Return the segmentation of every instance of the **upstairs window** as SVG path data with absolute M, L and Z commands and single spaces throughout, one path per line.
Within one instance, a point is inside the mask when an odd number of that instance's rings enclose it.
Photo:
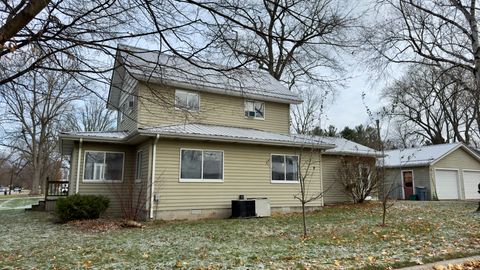
M 199 97 L 198 93 L 181 90 L 176 90 L 175 93 L 175 107 L 181 109 L 183 109 L 191 111 L 198 111 L 200 106 L 199 101 Z
M 260 119 L 264 119 L 265 107 L 265 102 L 261 101 L 247 100 L 245 102 L 245 117 L 249 118 Z
M 299 162 L 298 160 L 298 156 L 294 155 L 271 155 L 271 178 L 272 182 L 298 182 L 298 166 Z

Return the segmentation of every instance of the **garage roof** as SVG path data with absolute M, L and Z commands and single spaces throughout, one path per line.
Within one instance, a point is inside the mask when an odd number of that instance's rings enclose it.
M 385 152 L 384 164 L 378 164 L 387 167 L 393 168 L 398 167 L 419 167 L 432 165 L 441 159 L 457 149 L 462 148 L 473 156 L 480 161 L 480 156 L 465 145 L 461 143 L 452 143 L 446 144 L 433 145 L 415 148 L 401 149 L 393 150 Z

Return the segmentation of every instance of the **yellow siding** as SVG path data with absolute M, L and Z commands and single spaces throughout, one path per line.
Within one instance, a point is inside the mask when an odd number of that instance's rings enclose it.
M 298 183 L 291 183 L 285 184 L 271 183 L 270 176 L 270 154 L 299 154 L 295 149 L 289 148 L 248 145 L 170 140 L 160 140 L 157 147 L 155 193 L 160 194 L 160 200 L 155 209 L 160 210 L 219 209 L 231 208 L 231 200 L 237 199 L 239 195 L 244 195 L 248 198 L 255 197 L 266 197 L 270 199 L 272 207 L 300 207 L 299 201 L 294 199 L 294 195 L 299 193 L 300 187 Z M 181 148 L 224 150 L 224 182 L 218 183 L 191 183 L 179 182 L 180 152 Z M 310 177 L 308 181 L 308 187 L 310 194 L 318 194 L 321 189 L 319 160 L 318 156 L 311 164 Z M 321 206 L 321 199 L 308 204 L 312 206 Z M 304 155 L 302 166 L 306 165 L 308 160 Z
M 126 104 L 126 108 L 124 111 L 124 116 L 121 122 L 117 118 L 117 130 L 125 130 L 132 131 L 137 129 L 138 109 L 137 94 L 138 86 L 137 81 L 133 77 L 126 73 L 122 88 L 124 92 L 122 92 L 120 101 L 122 102 L 120 105 L 120 109 L 123 110 L 123 104 Z M 129 100 L 133 95 L 134 99 L 134 104 L 133 108 L 129 108 L 128 105 Z
M 461 148 L 459 148 L 443 158 L 436 163 L 431 166 L 431 171 L 430 171 L 432 179 L 432 183 L 435 183 L 435 169 L 441 169 L 439 168 L 448 169 L 459 169 L 459 190 L 461 195 L 460 199 L 464 199 L 464 197 L 463 172 L 465 170 L 480 170 L 480 162 L 465 150 Z M 432 184 L 433 193 L 436 185 Z
M 480 165 L 479 161 L 472 156 L 463 149 L 459 148 L 448 155 L 433 165 L 433 167 L 438 168 L 453 168 L 470 169 L 475 170 L 480 169 Z
M 180 123 L 186 123 L 190 122 L 251 128 L 286 134 L 289 133 L 290 118 L 289 104 L 285 104 L 272 102 L 265 102 L 265 120 L 251 119 L 244 117 L 244 98 L 203 92 L 198 92 L 200 96 L 200 112 L 184 112 L 174 108 L 174 95 L 175 89 L 169 87 L 151 84 L 147 85 L 143 84 L 139 84 L 138 88 L 139 94 L 139 102 L 138 121 L 140 126 L 156 126 L 165 124 Z
M 119 215 L 121 212 L 121 204 L 126 202 L 129 194 L 129 187 L 128 183 L 134 179 L 136 151 L 134 147 L 124 145 L 114 144 L 83 143 L 81 157 L 81 163 L 79 187 L 79 194 L 85 194 L 102 195 L 107 197 L 111 200 L 109 208 L 107 212 L 108 214 Z M 98 151 L 104 151 L 123 152 L 125 153 L 124 160 L 124 166 L 123 183 L 117 183 L 95 182 L 97 183 L 83 181 L 84 167 L 84 153 L 89 150 Z M 78 142 L 74 149 L 72 157 L 72 170 L 70 184 L 70 194 L 74 194 L 77 176 Z
M 329 155 L 322 155 L 323 188 L 328 191 L 325 193 L 324 202 L 326 204 L 330 204 L 346 202 L 352 202 L 351 198 L 344 192 L 344 188 L 338 177 L 339 171 L 342 167 L 341 160 L 341 156 Z

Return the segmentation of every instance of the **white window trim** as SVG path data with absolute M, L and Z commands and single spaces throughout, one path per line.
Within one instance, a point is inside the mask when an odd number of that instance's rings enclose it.
M 199 112 L 201 107 L 201 99 L 200 94 L 196 91 L 191 91 L 179 89 L 175 89 L 174 98 L 174 109 L 176 110 L 192 112 Z M 191 109 L 183 108 L 179 106 L 177 106 L 177 102 L 176 95 L 177 92 L 183 92 L 189 94 L 193 94 L 197 95 L 198 99 L 198 109 Z
M 249 99 L 246 99 L 244 102 L 244 118 L 247 119 L 261 120 L 265 120 L 266 116 L 266 103 L 265 101 Z M 260 102 L 264 104 L 264 106 L 263 117 L 256 117 L 256 114 L 254 117 L 250 117 L 246 116 L 245 117 L 246 107 L 247 102 L 253 102 L 254 104 L 254 110 L 255 108 L 255 102 Z
M 184 148 L 180 148 L 179 155 L 179 174 L 178 178 L 180 183 L 223 183 L 224 181 L 224 173 L 225 155 L 224 150 L 206 149 Z M 202 178 L 201 179 L 197 179 L 181 178 L 182 158 L 182 150 L 202 151 L 202 159 L 201 174 Z M 205 151 L 209 151 L 222 152 L 222 178 L 220 179 L 203 179 L 203 152 Z
M 296 184 L 300 183 L 300 178 L 299 180 L 300 175 L 298 174 L 300 169 L 300 156 L 296 154 L 285 154 L 271 153 L 270 156 L 270 180 L 272 184 Z M 284 170 L 285 180 L 273 180 L 272 168 L 273 166 L 272 158 L 274 155 L 279 156 L 284 156 L 285 166 Z M 286 180 L 286 156 L 296 156 L 298 161 L 297 174 L 297 179 L 296 181 L 290 180 Z
M 125 156 L 126 158 L 125 152 L 112 151 L 108 151 L 90 150 L 86 149 L 84 150 L 83 159 L 83 167 L 82 178 L 82 182 L 87 183 L 119 183 L 123 182 L 125 166 Z M 86 155 L 88 152 L 95 153 L 115 153 L 122 154 L 123 156 L 122 171 L 122 175 L 120 180 L 106 180 L 102 179 L 102 180 L 89 179 L 85 179 Z
M 138 183 L 142 181 L 143 175 L 142 176 L 143 159 L 144 151 L 142 150 L 140 150 L 136 152 L 135 172 L 135 182 Z M 140 164 L 140 168 L 139 166 L 139 162 L 138 155 L 141 154 Z

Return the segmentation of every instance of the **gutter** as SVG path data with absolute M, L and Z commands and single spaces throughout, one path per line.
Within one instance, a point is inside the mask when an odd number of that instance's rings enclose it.
M 150 213 L 149 215 L 150 219 L 153 219 L 153 214 L 154 192 L 155 175 L 156 169 L 155 167 L 156 163 L 156 153 L 157 143 L 159 139 L 160 136 L 157 134 L 156 138 L 155 138 L 152 150 L 152 167 L 151 165 L 152 171 L 151 175 L 150 198 Z
M 83 142 L 83 138 L 80 138 L 79 143 L 79 148 L 77 160 L 77 168 L 76 181 L 75 190 L 75 194 L 78 194 L 79 190 L 80 172 L 81 160 L 82 146 Z

